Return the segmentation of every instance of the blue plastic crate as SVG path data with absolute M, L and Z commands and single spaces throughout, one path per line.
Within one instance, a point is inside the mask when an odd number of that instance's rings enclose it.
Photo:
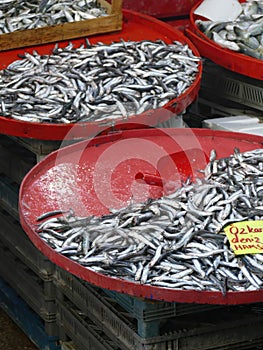
M 59 340 L 57 336 L 51 336 L 47 335 L 43 321 L 27 304 L 4 280 L 0 278 L 0 305 L 8 314 L 13 320 L 25 333 L 37 347 L 41 350 L 62 350 L 59 344 Z
M 167 320 L 174 317 L 198 313 L 208 310 L 221 308 L 223 306 L 215 305 L 176 303 L 172 303 L 156 301 L 133 297 L 125 294 L 97 288 L 86 283 L 77 278 L 64 270 L 57 268 L 55 275 L 55 282 L 57 286 L 57 293 L 60 288 L 73 303 L 79 307 L 87 308 L 95 312 L 99 310 L 96 304 L 98 297 L 109 307 L 113 307 L 112 304 L 117 304 L 123 309 L 122 313 L 128 312 L 130 319 L 134 319 L 135 323 L 134 327 L 138 333 L 139 336 L 147 338 L 157 336 L 160 334 L 160 327 L 162 320 Z M 97 299 L 94 302 L 96 307 L 93 307 L 92 301 L 95 295 Z
M 42 281 L 33 271 L 29 269 L 6 248 L 0 243 L 0 277 L 4 279 L 9 285 L 27 304 L 43 321 L 44 326 L 47 333 L 52 336 L 57 334 L 56 315 L 55 289 L 52 281 Z
M 173 326 L 176 330 L 165 333 L 159 336 L 145 339 L 139 336 L 134 330 L 129 328 L 129 322 L 124 322 L 119 318 L 118 311 L 113 312 L 105 306 L 103 318 L 100 323 L 85 310 L 79 309 L 67 299 L 58 303 L 58 322 L 62 328 L 76 346 L 76 350 L 108 350 L 110 345 L 110 350 L 243 350 L 247 349 L 254 350 L 258 350 L 263 348 L 262 324 L 263 316 L 249 314 L 247 317 L 241 317 L 229 310 L 227 314 L 222 313 L 218 320 L 218 315 L 214 314 L 214 320 L 211 322 L 211 317 L 205 321 L 205 315 L 200 325 L 198 320 L 193 320 L 188 314 L 188 318 L 180 321 L 180 326 Z M 99 347 L 95 345 L 94 339 L 98 340 L 98 338 L 102 339 Z M 246 315 L 245 309 L 243 316 Z M 91 337 L 90 333 L 92 333 L 92 341 Z
M 227 306 L 212 310 L 203 310 L 194 314 L 190 313 L 161 320 L 158 330 L 158 335 L 152 337 L 149 333 L 145 336 L 140 335 L 134 321 L 133 315 L 128 313 L 118 303 L 111 303 L 112 299 L 107 298 L 100 288 L 94 288 L 64 270 L 58 269 L 55 279 L 57 295 L 59 321 L 63 328 L 67 323 L 67 332 L 70 332 L 73 341 L 85 338 L 86 328 L 90 327 L 90 323 L 85 321 L 91 320 L 101 332 L 113 341 L 115 346 L 123 350 L 218 350 L 251 349 L 251 341 L 255 344 L 263 344 L 262 324 L 263 318 L 262 305 L 256 304 L 252 306 Z M 77 327 L 78 323 L 82 324 L 81 330 Z M 84 345 L 80 350 L 87 350 Z

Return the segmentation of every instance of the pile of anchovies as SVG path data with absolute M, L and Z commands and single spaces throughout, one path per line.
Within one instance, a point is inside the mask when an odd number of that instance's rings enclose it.
M 214 149 L 211 153 L 209 162 L 204 170 L 200 170 L 202 174 L 197 180 L 184 182 L 180 188 L 158 199 L 149 199 L 142 203 L 132 203 L 125 207 L 100 217 L 77 217 L 71 210 L 64 212 L 60 210 L 46 213 L 37 218 L 37 234 L 57 252 L 92 270 L 106 275 L 149 285 L 176 289 L 210 291 L 221 291 L 224 295 L 228 291 L 249 291 L 263 288 L 263 254 L 234 255 L 223 228 L 230 223 L 248 220 L 263 220 L 263 148 L 242 153 L 236 148 L 233 154 L 226 158 L 217 159 Z
M 241 3 L 242 8 L 242 12 L 235 21 L 210 21 L 196 20 L 196 24 L 202 32 L 219 45 L 225 48 L 248 55 L 249 56 L 262 60 L 263 58 L 263 0 L 254 0 Z
M 168 44 L 161 40 L 153 41 L 121 41 L 110 44 L 99 43 L 91 46 L 87 40 L 87 47 L 82 46 L 75 49 L 72 43 L 64 48 L 55 47 L 51 55 L 40 55 L 36 52 L 31 53 L 25 53 L 21 60 L 14 61 L 5 69 L 0 72 L 0 115 L 29 122 L 67 123 L 99 121 L 122 119 L 135 114 L 140 114 L 147 110 L 160 108 L 183 93 L 195 80 L 199 69 L 200 58 L 195 56 L 189 46 L 176 41 Z
M 100 4 L 95 0 L 29 0 L 31 1 L 23 0 L 1 0 L 0 7 L 0 34 L 10 33 L 19 30 L 24 30 L 33 29 L 65 23 L 90 19 L 107 15 L 106 9 L 102 8 Z

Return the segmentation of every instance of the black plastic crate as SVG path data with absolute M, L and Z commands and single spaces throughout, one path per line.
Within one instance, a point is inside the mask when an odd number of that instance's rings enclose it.
M 232 103 L 232 108 L 234 103 L 247 108 L 251 108 L 262 112 L 263 108 L 263 90 L 262 81 L 245 76 L 228 70 L 206 59 L 204 62 L 202 79 L 201 83 L 200 96 L 218 103 L 226 104 L 228 102 Z
M 0 134 L 0 166 L 1 172 L 8 176 L 11 179 L 19 184 L 20 184 L 26 174 L 36 163 L 35 155 L 31 152 L 20 145 L 14 140 L 6 135 Z
M 55 269 L 55 265 L 48 259 L 35 247 L 26 234 L 17 220 L 16 220 L 4 210 L 0 209 L 0 241 L 7 247 L 11 250 L 13 254 L 17 257 L 27 266 L 32 270 L 42 279 L 46 281 L 52 280 Z
M 199 313 L 206 310 L 210 310 L 222 308 L 221 305 L 190 304 L 184 303 L 172 303 L 148 300 L 146 299 L 133 297 L 125 294 L 106 290 L 89 285 L 91 284 L 86 283 L 64 270 L 57 268 L 55 275 L 55 282 L 57 286 L 57 293 L 60 289 L 77 307 L 90 310 L 93 310 L 95 315 L 98 310 L 98 300 L 101 300 L 109 308 L 115 309 L 116 305 L 119 306 L 123 313 L 128 313 L 131 320 L 132 320 L 137 333 L 143 337 L 147 337 L 158 336 L 162 321 L 171 318 L 189 314 Z
M 123 343 L 123 333 L 127 333 L 127 325 L 120 320 L 116 323 L 115 332 L 110 338 L 112 343 L 110 349 L 114 350 L 120 349 L 125 350 L 224 350 L 259 349 L 263 343 L 262 326 L 263 316 L 247 312 L 249 310 L 238 310 L 234 311 L 229 308 L 227 312 L 219 314 L 215 313 L 208 318 L 204 315 L 200 316 L 194 320 L 188 316 L 174 323 L 175 332 L 167 332 L 160 336 L 146 339 L 139 337 L 131 328 L 130 333 L 133 338 L 132 344 L 127 342 Z M 95 336 L 94 331 L 100 338 L 107 339 L 107 347 L 103 342 L 99 349 L 109 349 L 110 344 L 108 334 L 105 333 L 105 324 L 101 323 L 101 327 L 93 323 L 94 319 L 89 317 L 84 311 L 76 308 L 69 300 L 58 302 L 58 325 L 70 338 L 76 346 L 77 350 L 83 350 L 98 349 L 95 345 L 92 346 L 89 341 L 90 331 Z M 116 312 L 112 316 L 113 320 L 117 317 Z
M 60 147 L 62 141 L 56 140 L 42 140 L 29 138 L 17 137 L 12 137 L 12 140 L 21 147 L 21 146 L 33 153 L 38 157 L 41 157 L 47 155 Z
M 55 296 L 55 288 L 52 280 L 46 281 L 43 280 L 24 264 L 21 260 L 14 256 L 12 252 L 0 242 L 0 277 L 8 283 L 14 290 L 45 323 L 46 330 L 49 335 L 53 335 L 57 333 L 56 318 L 56 312 L 57 310 Z
M 4 174 L 0 172 L 0 206 L 10 213 L 13 217 L 18 219 L 18 201 L 19 185 L 11 180 L 11 179 Z
M 125 309 L 128 313 L 132 314 L 136 319 L 140 319 L 145 322 L 149 322 L 158 320 L 162 319 L 166 319 L 170 317 L 180 316 L 189 314 L 193 314 L 214 309 L 222 308 L 222 305 L 197 304 L 193 303 L 176 303 L 147 300 L 145 299 L 133 297 L 126 294 L 120 293 L 114 291 L 103 289 L 103 291 L 106 295 L 112 299 Z
M 139 335 L 133 315 L 129 314 L 117 304 L 113 305 L 109 300 L 95 290 L 95 288 L 88 285 L 67 272 L 58 269 L 55 280 L 57 288 L 58 313 L 61 313 L 61 306 L 64 309 L 71 305 L 67 313 L 60 314 L 60 324 L 63 324 L 62 319 L 66 318 L 65 322 L 68 326 L 72 325 L 71 334 L 71 338 L 74 342 L 78 339 L 78 334 L 74 334 L 74 328 L 80 320 L 76 321 L 76 314 L 79 317 L 83 316 L 82 325 L 85 325 L 86 319 L 92 320 L 95 325 L 121 349 L 140 350 L 197 350 L 236 349 L 243 346 L 248 346 L 251 340 L 263 343 L 262 325 L 263 317 L 259 304 L 253 308 L 249 305 L 243 306 L 227 306 L 212 310 L 204 310 L 194 314 L 185 314 L 180 316 L 170 317 L 161 321 L 159 325 L 159 332 L 158 336 L 150 337 L 143 337 Z M 83 346 L 80 350 L 88 349 Z M 84 333 L 79 336 L 85 338 Z M 90 327 L 87 322 L 86 327 Z M 85 329 L 82 329 L 85 334 Z
M 69 302 L 65 303 L 60 303 L 59 301 L 58 305 L 57 322 L 61 332 L 62 332 L 64 337 L 67 336 L 67 341 L 71 340 L 73 343 L 72 348 L 78 350 L 119 350 L 112 340 L 111 340 L 91 321 L 81 315 L 81 311 L 74 309 L 73 304 Z

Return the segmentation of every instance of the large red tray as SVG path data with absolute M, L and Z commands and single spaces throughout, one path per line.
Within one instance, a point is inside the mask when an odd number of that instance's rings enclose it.
M 263 61 L 246 55 L 241 53 L 237 53 L 235 52 L 221 47 L 212 40 L 207 37 L 204 33 L 202 33 L 195 23 L 195 20 L 201 17 L 194 14 L 195 9 L 203 2 L 199 1 L 192 9 L 190 12 L 190 23 L 189 28 L 185 28 L 185 33 L 196 47 L 197 47 L 202 56 L 207 58 L 221 66 L 237 73 L 243 74 L 243 75 L 260 80 L 263 80 Z M 239 0 L 240 3 L 247 2 L 244 0 Z
M 131 10 L 136 11 L 159 18 L 177 17 L 189 15 L 189 13 L 192 7 L 199 0 L 165 0 L 159 1 L 147 0 L 141 1 L 127 0 L 123 0 L 123 8 Z
M 171 43 L 175 40 L 188 45 L 196 56 L 200 56 L 198 51 L 187 37 L 183 33 L 169 25 L 152 17 L 127 10 L 123 10 L 123 29 L 118 32 L 100 35 L 96 35 L 89 38 L 90 42 L 94 44 L 98 42 L 110 43 L 121 39 L 139 41 L 144 39 L 153 40 L 163 39 L 166 43 Z M 104 131 L 106 127 L 103 123 L 90 122 L 70 124 L 35 123 L 23 122 L 0 116 L 0 133 L 15 136 L 45 140 L 60 140 L 67 139 L 74 140 L 96 135 Z M 202 66 L 200 62 L 199 71 L 193 84 L 182 94 L 177 98 L 172 100 L 162 108 L 147 111 L 143 114 L 131 116 L 114 127 L 115 130 L 120 129 L 140 128 L 157 125 L 160 122 L 167 120 L 176 114 L 182 113 L 192 102 L 196 98 L 200 85 L 202 70 Z M 0 52 L 0 70 L 6 67 L 12 62 L 17 59 L 19 54 L 22 54 L 26 51 L 32 53 L 33 50 L 37 50 L 41 54 L 50 54 L 55 44 L 44 44 L 24 49 L 17 49 L 4 52 Z M 77 46 L 85 42 L 85 38 L 70 40 Z M 59 46 L 63 47 L 67 45 L 68 41 L 59 42 Z
M 154 173 L 157 169 L 156 165 L 161 158 L 170 154 L 195 149 L 202 151 L 203 157 L 199 155 L 197 163 L 189 159 L 190 165 L 186 166 L 186 172 L 196 174 L 198 169 L 204 167 L 212 149 L 216 149 L 219 157 L 225 157 L 233 153 L 234 147 L 238 147 L 241 152 L 263 147 L 263 137 L 253 135 L 204 129 L 139 129 L 121 131 L 113 135 L 102 136 L 65 147 L 52 153 L 34 167 L 25 177 L 20 188 L 19 204 L 20 220 L 23 228 L 36 247 L 54 263 L 84 280 L 101 287 L 139 297 L 172 302 L 192 302 L 214 304 L 239 304 L 263 301 L 263 290 L 244 292 L 227 292 L 224 297 L 220 292 L 175 290 L 168 288 L 157 287 L 123 280 L 106 276 L 88 269 L 62 255 L 57 253 L 49 246 L 35 233 L 36 217 L 49 210 L 73 208 L 77 215 L 100 215 L 108 213 L 108 208 L 122 207 L 130 201 L 131 195 L 136 202 L 149 198 L 162 195 L 162 188 L 134 182 L 139 173 Z

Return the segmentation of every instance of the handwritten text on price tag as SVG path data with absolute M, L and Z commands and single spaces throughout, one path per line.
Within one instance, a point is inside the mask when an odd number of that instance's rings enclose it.
M 248 254 L 263 253 L 263 220 L 259 220 L 255 221 L 244 221 L 230 224 L 230 225 L 224 228 L 224 230 L 227 236 L 231 246 L 233 250 L 236 255 L 244 254 Z

